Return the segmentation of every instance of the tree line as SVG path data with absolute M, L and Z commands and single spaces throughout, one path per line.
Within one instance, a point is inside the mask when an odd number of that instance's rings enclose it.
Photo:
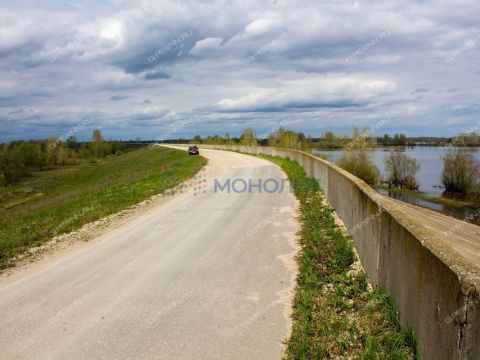
M 402 133 L 398 133 L 391 136 L 387 133 L 382 137 L 377 137 L 370 134 L 370 129 L 366 127 L 360 132 L 368 147 L 373 148 L 379 145 L 384 146 L 406 146 L 413 145 L 413 142 L 409 141 L 406 135 Z M 357 136 L 358 136 L 357 130 L 354 130 L 353 136 L 346 134 L 337 134 L 331 131 L 324 132 L 318 140 L 315 141 L 316 147 L 322 149 L 339 149 L 343 148 Z
M 224 136 L 216 135 L 203 138 L 199 135 L 194 136 L 191 142 L 198 144 L 205 144 L 220 145 L 224 144 L 231 145 L 240 144 L 238 145 L 254 146 L 261 145 L 285 148 L 301 149 L 305 150 L 311 147 L 312 140 L 311 137 L 307 137 L 304 133 L 300 133 L 281 127 L 273 131 L 257 135 L 254 129 L 250 128 L 244 129 L 239 137 L 231 137 L 228 133 Z
M 273 131 L 257 135 L 253 129 L 248 128 L 243 131 L 240 137 L 232 137 L 228 133 L 224 136 L 217 135 L 204 137 L 197 135 L 189 141 L 185 139 L 166 141 L 169 142 L 193 142 L 199 144 L 235 144 L 250 145 L 279 146 L 279 143 L 287 148 L 312 148 L 329 150 L 330 149 L 343 149 L 356 139 L 360 138 L 365 144 L 367 148 L 374 148 L 378 146 L 410 146 L 423 145 L 438 146 L 459 147 L 463 146 L 470 147 L 480 146 L 480 135 L 474 131 L 460 134 L 455 137 L 446 138 L 428 137 L 407 137 L 404 133 L 386 134 L 379 137 L 373 136 L 369 127 L 365 127 L 361 130 L 354 127 L 352 134 L 338 133 L 331 131 L 324 132 L 319 138 L 315 138 L 308 136 L 301 132 L 297 132 L 281 127 Z
M 4 186 L 13 184 L 27 176 L 33 171 L 38 170 L 45 170 L 50 168 L 72 164 L 81 159 L 98 159 L 113 154 L 121 155 L 126 146 L 125 142 L 117 141 L 105 141 L 100 129 L 93 130 L 91 142 L 86 143 L 77 141 L 75 137 L 71 136 L 66 141 L 62 141 L 58 138 L 51 138 L 44 140 L 18 141 L 13 141 L 9 143 L 0 144 L 0 185 Z

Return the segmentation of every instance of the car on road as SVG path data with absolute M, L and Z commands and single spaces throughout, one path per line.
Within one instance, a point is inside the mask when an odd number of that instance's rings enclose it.
M 195 145 L 191 145 L 193 146 L 189 146 L 188 151 L 189 154 L 192 155 L 199 155 L 199 148 Z

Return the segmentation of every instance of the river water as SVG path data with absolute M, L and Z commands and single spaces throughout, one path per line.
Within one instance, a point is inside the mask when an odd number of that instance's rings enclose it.
M 417 160 L 420 165 L 420 169 L 417 174 L 417 179 L 420 186 L 419 190 L 428 195 L 440 197 L 443 193 L 441 177 L 443 166 L 443 156 L 447 153 L 454 150 L 443 147 L 429 147 L 418 146 L 414 147 L 397 148 L 401 151 Z M 414 196 L 379 190 L 382 193 L 398 199 L 407 202 L 437 210 L 459 218 L 464 219 L 476 211 L 469 208 L 457 208 L 434 203 L 420 199 Z M 382 175 L 385 175 L 385 159 L 393 148 L 380 148 L 371 149 L 371 158 L 373 162 L 379 169 Z M 340 159 L 343 154 L 343 150 L 315 150 L 312 152 L 323 156 L 328 160 L 335 163 Z M 456 148 L 454 149 L 472 154 L 474 158 L 480 161 L 480 148 Z M 472 221 L 480 226 L 480 218 L 476 217 Z

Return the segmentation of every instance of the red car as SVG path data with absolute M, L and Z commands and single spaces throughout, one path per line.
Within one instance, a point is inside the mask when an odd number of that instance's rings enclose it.
M 189 146 L 188 151 L 189 154 L 192 155 L 199 155 L 199 150 L 197 146 L 195 145 L 191 145 L 193 146 Z

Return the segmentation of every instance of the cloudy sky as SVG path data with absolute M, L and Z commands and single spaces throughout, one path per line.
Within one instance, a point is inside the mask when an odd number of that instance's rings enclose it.
M 162 139 L 228 133 L 238 135 L 244 127 L 253 127 L 259 135 L 281 125 L 316 136 L 327 130 L 350 132 L 353 125 L 373 127 L 378 134 L 401 131 L 411 135 L 452 135 L 480 125 L 480 21 L 480 7 L 477 0 L 410 1 L 406 0 L 378 1 L 264 0 L 189 1 L 185 0 L 36 0 L 0 0 L 0 141 L 61 136 L 70 131 L 81 139 L 86 139 L 94 128 L 101 128 L 106 138 L 123 138 Z

